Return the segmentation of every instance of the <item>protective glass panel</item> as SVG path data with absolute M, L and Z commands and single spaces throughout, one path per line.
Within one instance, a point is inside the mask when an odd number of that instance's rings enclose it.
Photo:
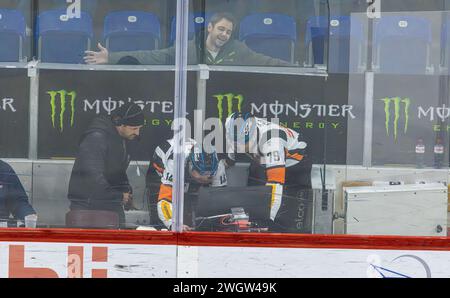
M 187 74 L 179 78 L 179 85 L 186 84 L 186 140 L 193 139 L 201 148 L 186 144 L 184 172 L 184 224 L 199 231 L 258 231 L 298 233 L 439 236 L 447 234 L 448 119 L 448 46 L 447 1 L 383 1 L 368 5 L 366 1 L 220 0 L 199 1 L 191 0 L 187 28 Z M 169 202 L 164 173 L 171 156 L 158 165 L 157 147 L 166 147 L 173 135 L 175 100 L 176 25 L 182 16 L 176 13 L 177 1 L 149 0 L 14 1 L 0 0 L 0 140 L 1 178 L 0 199 L 12 191 L 24 205 L 15 213 L 6 209 L 1 218 L 9 218 L 10 225 L 24 224 L 25 215 L 38 214 L 37 227 L 128 228 L 169 229 L 164 216 L 174 217 Z M 122 163 L 118 162 L 104 170 L 115 182 L 101 191 L 99 187 L 104 181 L 90 178 L 77 187 L 71 178 L 79 166 L 74 166 L 86 136 L 100 129 L 91 122 L 100 115 L 108 119 L 129 103 L 135 103 L 143 110 L 144 124 L 139 130 L 140 142 L 131 142 Z M 247 112 L 258 118 L 247 126 L 231 126 L 231 135 L 227 134 L 226 118 L 239 111 L 245 121 L 256 118 L 245 116 Z M 139 125 L 131 110 L 125 111 L 125 126 Z M 132 189 L 133 202 L 123 212 L 122 203 Z M 94 172 L 99 172 L 98 157 L 89 157 Z M 255 133 L 258 146 L 254 152 L 248 142 Z M 98 202 L 104 190 L 108 193 L 108 203 Z M 102 142 L 95 142 L 91 153 L 102 149 Z M 92 212 L 66 215 L 72 209 Z M 382 192 L 384 201 L 370 196 Z M 229 140 L 233 140 L 233 150 L 229 150 Z
M 344 172 L 340 172 L 342 185 L 338 206 L 340 219 L 336 221 L 336 229 L 339 233 L 372 235 L 447 236 L 448 124 L 448 80 L 446 56 L 446 12 L 417 11 L 387 12 L 383 10 L 373 18 L 366 18 L 367 34 L 364 38 L 372 45 L 367 51 L 372 53 L 367 60 L 371 68 L 365 73 L 351 75 L 349 81 L 349 105 L 352 109 L 353 117 L 348 118 L 347 145 L 347 165 Z M 364 15 L 352 13 L 351 18 L 363 19 Z
M 305 41 L 308 30 L 308 20 L 321 16 L 328 20 L 328 7 L 319 1 L 211 1 L 194 1 L 189 17 L 196 22 L 204 21 L 203 30 L 193 33 L 201 35 L 204 41 L 199 48 L 202 52 L 203 64 L 198 67 L 196 109 L 191 137 L 194 143 L 186 153 L 184 224 L 186 230 L 236 232 L 324 233 L 325 228 L 331 232 L 331 216 L 328 223 L 321 222 L 316 228 L 313 223 L 313 218 L 323 217 L 320 210 L 326 210 L 329 203 L 328 189 L 323 187 L 321 176 L 324 159 L 324 140 L 327 121 L 325 101 L 326 59 L 316 63 L 307 63 L 307 53 Z M 279 61 L 289 60 L 286 54 L 292 48 L 284 42 L 292 19 L 295 23 L 293 58 L 294 67 L 287 67 Z M 322 56 L 328 39 L 327 30 L 318 28 L 321 39 L 316 47 Z M 188 56 L 197 53 L 188 46 Z M 312 182 L 312 171 L 317 179 Z
M 88 0 L 64 1 L 38 1 L 0 1 L 0 58 L 17 49 L 23 59 L 0 59 L 0 156 L 2 160 L 0 172 L 1 219 L 8 219 L 10 225 L 24 224 L 25 215 L 37 214 L 37 227 L 59 227 L 125 229 L 147 228 L 157 216 L 150 214 L 151 205 L 156 203 L 155 192 L 148 182 L 149 163 L 156 147 L 170 136 L 174 110 L 174 65 L 174 61 L 155 66 L 140 65 L 139 56 L 126 55 L 113 62 L 114 53 L 165 48 L 170 21 L 176 14 L 176 1 L 124 1 Z M 13 33 L 17 35 L 18 45 L 10 38 Z
M 35 213 L 28 200 L 31 196 L 32 186 L 31 163 L 23 162 L 23 159 L 28 157 L 30 140 L 29 136 L 30 86 L 30 80 L 28 76 L 26 65 L 31 56 L 32 16 L 32 1 L 0 1 L 0 159 L 0 205 L 0 227 L 10 226 L 15 227 L 24 225 L 24 217 Z M 10 212 L 17 219 L 9 218 Z

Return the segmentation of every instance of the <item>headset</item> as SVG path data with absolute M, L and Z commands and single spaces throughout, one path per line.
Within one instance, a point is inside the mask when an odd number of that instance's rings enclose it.
M 128 114 L 133 106 L 134 105 L 130 105 L 126 111 L 123 117 L 121 117 L 117 115 L 118 118 L 116 119 L 114 119 L 115 117 L 112 118 L 112 121 L 115 126 L 119 126 L 124 125 L 124 121 L 128 119 L 132 118 L 142 113 L 142 111 L 140 111 L 136 113 L 129 115 Z

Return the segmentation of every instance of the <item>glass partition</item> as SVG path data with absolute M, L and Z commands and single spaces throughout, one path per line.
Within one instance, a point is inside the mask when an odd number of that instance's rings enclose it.
M 348 119 L 347 146 L 347 162 L 345 179 L 342 183 L 342 199 L 339 205 L 340 218 L 336 223 L 336 228 L 340 233 L 374 235 L 429 236 L 447 236 L 448 172 L 448 136 L 447 132 L 448 80 L 446 69 L 446 12 L 438 11 L 405 11 L 395 12 L 382 10 L 377 18 L 367 18 L 368 34 L 365 38 L 371 42 L 371 70 L 360 76 L 355 74 L 349 77 L 349 103 L 355 111 L 355 118 Z M 362 18 L 361 14 L 352 14 L 351 17 Z
M 24 216 L 34 212 L 27 199 L 31 196 L 32 180 L 31 163 L 21 161 L 27 158 L 30 141 L 29 129 L 30 95 L 30 81 L 27 75 L 26 63 L 32 56 L 32 2 L 27 0 L 21 1 L 6 1 L 0 1 L 0 159 L 0 195 L 1 199 L 0 222 L 0 227 L 17 226 L 17 221 L 12 219 L 8 222 L 8 208 L 23 220 Z M 11 164 L 3 161 L 3 159 L 11 159 L 15 161 Z M 8 195 L 13 196 L 11 201 Z M 21 183 L 17 183 L 19 180 L 19 176 Z
M 306 53 L 310 51 L 312 37 L 306 38 L 308 30 L 317 30 L 318 45 L 313 47 L 323 55 L 326 36 L 322 22 L 308 28 L 308 17 L 321 16 L 328 19 L 327 7 L 316 1 L 252 1 L 195 1 L 190 16 L 198 15 L 197 9 L 204 9 L 206 24 L 204 32 L 203 63 L 197 76 L 197 94 L 194 118 L 191 149 L 187 156 L 185 175 L 185 230 L 231 232 L 268 232 L 311 233 L 314 228 L 310 221 L 313 217 L 315 197 L 326 196 L 327 189 L 322 187 L 320 175 L 324 160 L 325 130 L 329 129 L 325 102 L 326 58 L 317 63 L 306 63 Z M 311 182 L 311 169 L 314 162 L 318 181 Z M 188 47 L 188 57 L 196 51 Z
M 136 64 L 132 55 L 126 57 L 116 67 L 108 62 L 113 53 L 146 50 L 149 46 L 160 50 L 168 45 L 172 21 L 176 14 L 176 1 L 64 1 L 0 1 L 1 42 L 0 56 L 14 48 L 26 54 L 24 61 L 0 59 L 0 118 L 2 130 L 0 134 L 0 157 L 5 163 L 1 168 L 2 197 L 10 198 L 14 205 L 2 205 L 1 222 L 8 218 L 10 225 L 23 225 L 25 215 L 38 214 L 37 227 L 61 227 L 123 229 L 149 228 L 156 216 L 149 211 L 156 204 L 155 191 L 149 182 L 149 165 L 156 147 L 171 136 L 174 110 L 174 67 L 170 65 L 150 66 L 128 66 L 124 64 Z M 26 20 L 22 21 L 25 34 L 13 32 L 12 28 L 20 18 L 10 22 L 9 14 L 15 7 L 13 3 L 18 4 L 15 14 L 23 14 Z M 11 31 L 18 38 L 18 46 L 10 39 Z M 95 141 L 96 134 L 104 135 Z
M 10 225 L 24 224 L 26 215 L 38 214 L 37 227 L 64 227 L 173 230 L 177 206 L 182 206 L 184 231 L 273 232 L 304 234 L 338 234 L 447 236 L 448 122 L 448 1 L 397 1 L 281 0 L 190 0 L 185 32 L 177 34 L 176 29 L 183 15 L 177 12 L 177 0 L 76 0 L 0 1 L 0 159 L 0 183 L 17 186 L 14 191 L 24 205 L 22 214 L 0 214 L 2 218 L 10 216 Z M 99 133 L 99 117 L 107 122 L 118 143 L 95 140 L 85 149 L 86 136 Z M 177 45 L 183 37 L 187 40 L 187 68 L 177 64 Z M 173 123 L 184 104 L 183 129 Z M 185 133 L 185 144 L 174 145 L 176 133 Z M 139 127 L 139 133 L 121 131 L 119 127 Z M 181 149 L 184 162 L 177 163 L 175 148 Z M 181 173 L 185 180 L 178 185 L 174 179 Z M 71 177 L 79 174 L 84 177 L 76 182 Z M 126 110 L 112 122 L 121 108 Z M 115 162 L 100 164 L 110 157 Z

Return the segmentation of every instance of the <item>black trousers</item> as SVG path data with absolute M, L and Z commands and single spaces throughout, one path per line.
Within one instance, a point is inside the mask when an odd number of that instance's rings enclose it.
M 268 223 L 270 232 L 289 233 L 312 233 L 313 196 L 311 182 L 311 172 L 312 164 L 306 160 L 293 166 L 286 168 L 285 184 L 283 188 L 283 194 L 280 208 L 274 221 Z M 248 185 L 264 185 L 266 182 L 266 168 L 253 161 L 250 166 Z

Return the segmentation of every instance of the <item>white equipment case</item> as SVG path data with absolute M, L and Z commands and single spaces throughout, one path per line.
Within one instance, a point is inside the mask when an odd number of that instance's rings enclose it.
M 413 236 L 438 236 L 445 237 L 447 234 L 447 186 L 441 183 L 429 183 L 427 184 L 414 184 L 383 186 L 351 187 L 344 188 L 345 204 L 345 233 L 355 235 L 390 235 Z

